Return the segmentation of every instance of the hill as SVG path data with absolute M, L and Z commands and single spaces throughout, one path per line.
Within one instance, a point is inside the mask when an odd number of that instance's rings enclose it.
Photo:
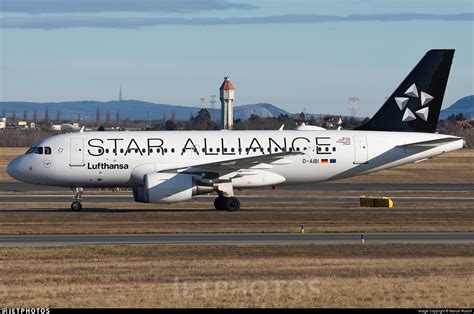
M 253 114 L 258 116 L 262 118 L 271 117 L 277 117 L 280 115 L 291 114 L 286 111 L 268 103 L 259 103 L 255 104 L 251 104 L 234 107 L 234 119 L 240 119 L 244 120 L 249 118 Z
M 23 112 L 27 111 L 29 119 L 31 118 L 35 109 L 39 118 L 44 117 L 46 108 L 48 108 L 50 119 L 55 119 L 58 110 L 60 110 L 61 118 L 75 120 L 80 113 L 82 119 L 95 120 L 97 107 L 100 109 L 100 118 L 104 120 L 108 109 L 111 115 L 111 120 L 115 119 L 116 112 L 119 108 L 121 119 L 142 120 L 149 118 L 151 120 L 161 120 L 164 114 L 168 120 L 174 111 L 178 120 L 188 120 L 192 114 L 194 117 L 201 108 L 196 107 L 166 104 L 160 104 L 136 100 L 123 100 L 121 101 L 110 101 L 106 102 L 94 101 L 49 102 L 47 103 L 25 102 L 0 102 L 0 109 L 4 109 L 9 117 L 11 117 L 14 109 L 18 118 L 23 117 Z M 234 106 L 234 119 L 247 119 L 253 114 L 262 117 L 277 117 L 281 114 L 289 114 L 288 112 L 268 103 L 259 103 L 239 106 Z M 213 116 L 217 118 L 220 114 L 220 110 L 215 110 Z
M 440 118 L 444 119 L 453 114 L 458 115 L 456 114 L 462 113 L 469 116 L 469 117 L 474 118 L 474 95 L 470 95 L 462 98 L 457 101 L 452 105 L 446 109 L 442 110 L 440 114 Z

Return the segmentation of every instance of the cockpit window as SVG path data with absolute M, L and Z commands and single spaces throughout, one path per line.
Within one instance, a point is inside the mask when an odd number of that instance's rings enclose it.
M 45 154 L 50 155 L 52 151 L 51 147 L 30 147 L 25 154 L 29 154 L 33 153 L 38 154 Z
M 43 147 L 36 147 L 36 149 L 34 151 L 35 154 L 43 154 Z
M 32 147 L 28 149 L 25 154 L 29 154 L 33 153 L 33 152 L 36 148 L 37 147 Z

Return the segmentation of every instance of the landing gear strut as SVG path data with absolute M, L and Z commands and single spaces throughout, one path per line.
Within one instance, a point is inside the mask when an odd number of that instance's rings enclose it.
M 214 204 L 215 208 L 218 210 L 236 211 L 240 209 L 240 201 L 235 197 L 226 197 L 222 195 L 220 195 L 215 199 Z
M 74 193 L 74 197 L 73 195 L 74 200 L 71 205 L 71 210 L 76 211 L 80 211 L 82 208 L 81 200 L 82 201 L 83 188 L 79 187 L 71 187 Z

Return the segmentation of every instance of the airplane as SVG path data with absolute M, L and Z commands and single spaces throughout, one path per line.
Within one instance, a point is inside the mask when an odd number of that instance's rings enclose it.
M 240 203 L 233 190 L 258 187 L 323 182 L 366 174 L 410 163 L 421 161 L 443 153 L 461 149 L 465 139 L 455 136 L 435 133 L 441 107 L 454 54 L 452 49 L 429 50 L 370 120 L 358 128 L 351 130 L 327 130 L 319 128 L 305 128 L 301 130 L 249 131 L 224 130 L 218 131 L 118 131 L 67 133 L 46 138 L 37 142 L 23 154 L 10 162 L 6 170 L 11 177 L 24 182 L 42 185 L 70 187 L 74 194 L 71 208 L 74 212 L 81 210 L 83 189 L 102 187 L 132 187 L 134 201 L 145 203 L 171 203 L 187 201 L 200 194 L 218 193 L 213 206 L 218 210 L 236 211 L 240 209 Z

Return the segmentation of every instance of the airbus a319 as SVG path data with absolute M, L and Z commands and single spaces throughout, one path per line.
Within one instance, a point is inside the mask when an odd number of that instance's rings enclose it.
M 216 193 L 215 208 L 219 210 L 239 210 L 241 201 L 233 194 L 235 189 L 330 181 L 374 172 L 422 160 L 463 147 L 463 138 L 435 133 L 452 61 L 455 50 L 429 50 L 372 118 L 368 122 L 354 130 L 324 130 L 234 131 L 144 131 L 122 132 L 85 132 L 61 134 L 38 141 L 23 155 L 10 162 L 7 169 L 10 176 L 24 182 L 43 185 L 71 187 L 74 193 L 71 209 L 76 211 L 82 208 L 82 192 L 84 188 L 109 187 L 132 187 L 134 201 L 146 203 L 171 203 L 187 201 L 200 194 Z

